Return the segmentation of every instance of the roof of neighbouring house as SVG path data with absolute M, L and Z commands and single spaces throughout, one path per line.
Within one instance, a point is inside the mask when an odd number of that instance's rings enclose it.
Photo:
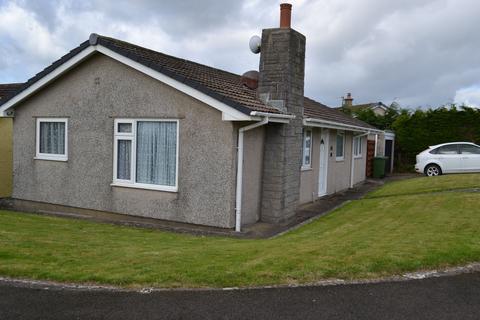
M 242 84 L 241 76 L 236 74 L 183 59 L 171 56 L 123 41 L 108 37 L 92 34 L 91 38 L 81 44 L 40 72 L 26 82 L 18 87 L 18 93 L 28 88 L 41 79 L 91 45 L 100 45 L 109 49 L 120 55 L 135 61 L 197 90 L 217 100 L 246 114 L 255 111 L 279 114 L 283 112 L 265 103 L 257 97 L 256 89 L 251 89 Z M 363 122 L 308 98 L 305 98 L 305 116 L 368 128 L 374 128 Z M 13 97 L 9 95 L 7 98 L 0 100 L 0 106 Z
M 357 104 L 350 106 L 345 106 L 335 108 L 338 109 L 347 108 L 353 111 L 357 111 L 369 108 L 373 109 L 377 107 L 384 108 L 382 109 L 386 109 L 388 108 L 384 103 L 380 102 L 373 102 L 369 103 L 361 104 Z
M 307 117 L 325 120 L 344 124 L 349 125 L 363 127 L 372 129 L 376 129 L 375 127 L 367 123 L 346 114 L 338 109 L 329 107 L 321 103 L 306 97 L 305 96 L 304 103 L 304 115 Z
M 7 84 L 0 84 L 0 101 L 5 100 L 3 99 L 8 99 L 14 95 L 21 89 L 24 84 L 22 83 L 11 83 Z

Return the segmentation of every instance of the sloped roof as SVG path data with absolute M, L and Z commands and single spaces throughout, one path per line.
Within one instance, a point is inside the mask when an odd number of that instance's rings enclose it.
M 25 84 L 20 84 L 16 94 L 26 89 L 78 54 L 89 46 L 98 44 L 139 63 L 200 91 L 246 114 L 255 111 L 282 114 L 279 110 L 266 104 L 257 98 L 256 90 L 249 88 L 242 84 L 240 75 L 214 68 L 187 60 L 171 56 L 123 41 L 108 37 L 92 34 L 89 40 L 84 42 L 27 81 Z M 320 119 L 369 128 L 373 127 L 340 111 L 328 107 L 311 99 L 305 97 L 305 116 Z M 9 95 L 0 100 L 0 106 L 13 97 Z
M 350 125 L 362 127 L 370 129 L 376 129 L 375 127 L 367 123 L 348 115 L 341 111 L 336 108 L 331 108 L 321 103 L 306 97 L 305 96 L 304 103 L 304 116 L 309 118 L 313 118 L 345 124 Z
M 8 99 L 14 95 L 16 94 L 16 92 L 20 90 L 24 84 L 22 83 L 11 83 L 7 84 L 0 84 L 0 101 Z
M 202 86 L 219 96 L 218 99 L 224 102 L 230 100 L 248 108 L 252 111 L 257 111 L 275 113 L 281 113 L 280 111 L 267 105 L 257 98 L 255 89 L 250 89 L 242 84 L 241 79 L 239 75 L 211 67 L 187 60 L 171 56 L 135 45 L 115 39 L 101 36 L 98 40 L 98 43 L 118 53 L 133 59 L 145 65 L 174 78 L 194 87 Z
M 246 114 L 256 111 L 280 114 L 283 112 L 267 105 L 256 97 L 256 90 L 250 89 L 242 84 L 241 80 L 241 76 L 225 71 L 183 59 L 171 56 L 119 40 L 102 36 L 96 36 L 97 43 L 119 54 L 166 75 L 193 88 Z M 64 63 L 92 44 L 88 41 L 85 41 L 77 47 L 28 80 L 22 90 L 26 89 L 38 81 Z M 10 99 L 0 100 L 1 105 Z
M 378 107 L 388 108 L 386 105 L 381 102 L 371 102 L 373 103 L 357 104 L 350 106 L 337 107 L 336 109 L 348 108 L 349 109 L 353 111 L 358 111 L 364 109 Z

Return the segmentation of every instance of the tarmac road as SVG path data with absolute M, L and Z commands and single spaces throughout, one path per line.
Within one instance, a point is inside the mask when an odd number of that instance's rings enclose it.
M 436 319 L 480 319 L 480 273 L 470 273 L 461 275 L 396 282 L 308 287 L 263 289 L 184 291 L 154 291 L 150 293 L 127 291 L 75 289 L 67 289 L 54 286 L 33 286 L 0 281 L 0 319 L 203 319 Z

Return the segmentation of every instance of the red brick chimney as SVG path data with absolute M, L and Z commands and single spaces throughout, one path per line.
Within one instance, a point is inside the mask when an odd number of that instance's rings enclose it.
M 280 28 L 290 28 L 291 26 L 291 17 L 292 5 L 288 3 L 284 3 L 280 4 L 281 13 L 280 16 Z

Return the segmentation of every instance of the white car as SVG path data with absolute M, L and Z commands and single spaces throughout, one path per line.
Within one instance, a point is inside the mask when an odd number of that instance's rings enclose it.
M 435 176 L 449 173 L 480 172 L 480 146 L 469 142 L 451 142 L 432 146 L 417 155 L 416 157 L 415 172 L 423 173 L 427 176 Z

